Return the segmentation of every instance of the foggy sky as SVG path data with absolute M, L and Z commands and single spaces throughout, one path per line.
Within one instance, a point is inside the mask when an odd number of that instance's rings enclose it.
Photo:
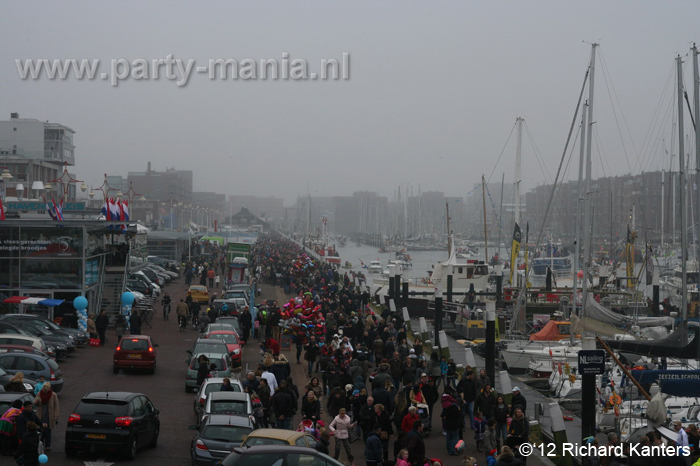
M 308 190 L 313 196 L 351 195 L 353 191 L 370 190 L 391 197 L 397 186 L 409 184 L 462 197 L 484 175 L 513 182 L 515 135 L 506 145 L 517 116 L 524 117 L 540 155 L 536 155 L 527 132 L 523 139 L 523 179 L 525 188 L 545 182 L 542 166 L 555 175 L 590 55 L 590 42 L 600 42 L 603 61 L 596 73 L 596 144 L 593 176 L 635 173 L 669 167 L 661 140 L 671 152 L 671 120 L 659 121 L 676 104 L 672 92 L 675 55 L 686 55 L 693 41 L 700 39 L 700 4 L 696 1 L 575 2 L 390 2 L 56 2 L 6 1 L 0 10 L 0 120 L 17 111 L 23 117 L 62 123 L 76 130 L 76 176 L 98 187 L 103 173 L 126 176 L 128 171 L 145 171 L 147 160 L 159 171 L 169 167 L 194 170 L 196 191 L 284 197 L 286 205 Z M 211 81 L 204 75 L 194 75 L 183 88 L 168 80 L 124 81 L 117 88 L 102 80 L 19 80 L 15 58 L 91 58 L 107 62 L 114 58 L 164 58 L 167 54 L 204 63 L 211 58 L 281 58 L 283 53 L 308 60 L 311 72 L 323 58 L 341 59 L 343 52 L 350 53 L 350 79 L 334 81 Z M 691 67 L 684 74 L 688 87 L 693 83 Z M 574 160 L 565 177 L 575 178 Z

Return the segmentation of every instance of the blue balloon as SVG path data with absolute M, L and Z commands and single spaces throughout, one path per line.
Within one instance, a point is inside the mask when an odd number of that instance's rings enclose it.
M 87 308 L 88 304 L 88 302 L 86 298 L 82 296 L 79 296 L 74 299 L 73 304 L 75 309 L 78 310 L 83 310 Z
M 40 455 L 38 459 L 40 463 L 47 463 L 48 461 L 48 459 L 47 455 L 43 454 L 41 455 Z
M 134 294 L 130 292 L 126 292 L 121 295 L 121 300 L 122 304 L 126 305 L 130 305 L 134 303 L 135 298 Z

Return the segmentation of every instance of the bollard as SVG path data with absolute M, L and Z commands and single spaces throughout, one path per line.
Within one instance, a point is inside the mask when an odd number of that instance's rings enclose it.
M 498 376 L 499 374 L 499 383 L 502 395 L 506 404 L 510 405 L 512 397 L 512 389 L 513 387 L 509 375 L 507 371 L 499 371 Z
M 558 403 L 549 403 L 549 410 L 551 421 L 551 426 L 553 439 L 553 443 L 557 445 L 555 452 L 557 456 L 548 458 L 557 466 L 572 466 L 573 462 L 570 454 L 564 455 L 563 452 L 563 444 L 568 443 L 567 435 L 562 413 Z
M 410 317 L 408 311 L 409 310 L 405 307 L 402 308 L 402 313 L 403 319 L 406 324 L 407 328 L 409 332 L 412 332 L 412 329 Z
M 444 330 L 439 331 L 439 343 L 440 351 L 438 355 L 443 356 L 447 359 L 451 358 L 450 357 L 449 343 L 448 342 L 447 336 Z
M 430 332 L 429 334 L 427 323 L 424 317 L 420 317 L 419 320 L 419 329 L 421 340 L 424 342 L 430 340 Z

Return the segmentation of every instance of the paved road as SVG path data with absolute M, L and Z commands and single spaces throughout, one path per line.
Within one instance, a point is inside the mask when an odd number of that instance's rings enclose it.
M 195 395 L 184 392 L 187 350 L 192 346 L 197 337 L 197 332 L 191 328 L 185 333 L 179 333 L 174 311 L 168 321 L 164 321 L 159 313 L 161 305 L 156 305 L 157 310 L 151 329 L 144 325 L 143 332 L 150 335 L 159 346 L 157 350 L 157 370 L 155 375 L 121 372 L 116 375 L 112 373 L 112 355 L 116 341 L 113 330 L 108 333 L 109 342 L 105 348 L 82 348 L 60 364 L 65 380 L 64 388 L 60 395 L 60 423 L 53 431 L 53 447 L 49 455 L 49 466 L 82 465 L 86 462 L 105 461 L 109 463 L 128 463 L 114 455 L 96 455 L 85 454 L 78 458 L 66 458 L 64 454 L 65 429 L 68 417 L 83 395 L 91 391 L 103 390 L 141 392 L 149 397 L 160 411 L 161 428 L 158 448 L 141 450 L 133 464 L 178 466 L 190 465 L 190 444 L 194 433 L 187 428 L 196 421 L 192 407 Z M 426 442 L 426 450 L 429 457 L 447 459 L 444 437 L 440 433 L 439 412 L 434 417 L 437 426 Z M 308 380 L 302 368 L 306 365 L 296 365 L 294 346 L 291 351 L 285 353 L 292 364 L 293 377 L 301 393 Z M 260 357 L 257 343 L 243 348 L 243 366 L 256 367 Z M 173 309 L 180 298 L 185 298 L 185 284 L 181 281 L 169 284 L 167 289 L 173 298 Z M 286 298 L 279 289 L 263 284 L 262 295 L 258 299 L 276 299 L 281 302 Z M 358 440 L 352 447 L 356 466 L 364 466 L 364 444 Z M 476 452 L 472 435 L 467 434 L 467 451 L 483 464 L 483 454 Z M 343 451 L 340 461 L 347 462 Z M 456 464 L 457 460 L 453 459 L 445 464 Z M 298 425 L 300 419 L 296 417 L 293 425 Z

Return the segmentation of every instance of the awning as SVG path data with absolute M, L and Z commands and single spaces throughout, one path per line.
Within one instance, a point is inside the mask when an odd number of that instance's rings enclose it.
M 29 305 L 38 304 L 46 298 L 28 297 L 22 301 L 20 302 L 24 305 Z
M 54 307 L 58 306 L 64 302 L 66 300 L 60 299 L 45 299 L 41 301 L 37 304 L 43 305 L 49 307 Z
M 5 303 L 14 304 L 19 303 L 29 298 L 25 296 L 13 296 L 4 300 Z

